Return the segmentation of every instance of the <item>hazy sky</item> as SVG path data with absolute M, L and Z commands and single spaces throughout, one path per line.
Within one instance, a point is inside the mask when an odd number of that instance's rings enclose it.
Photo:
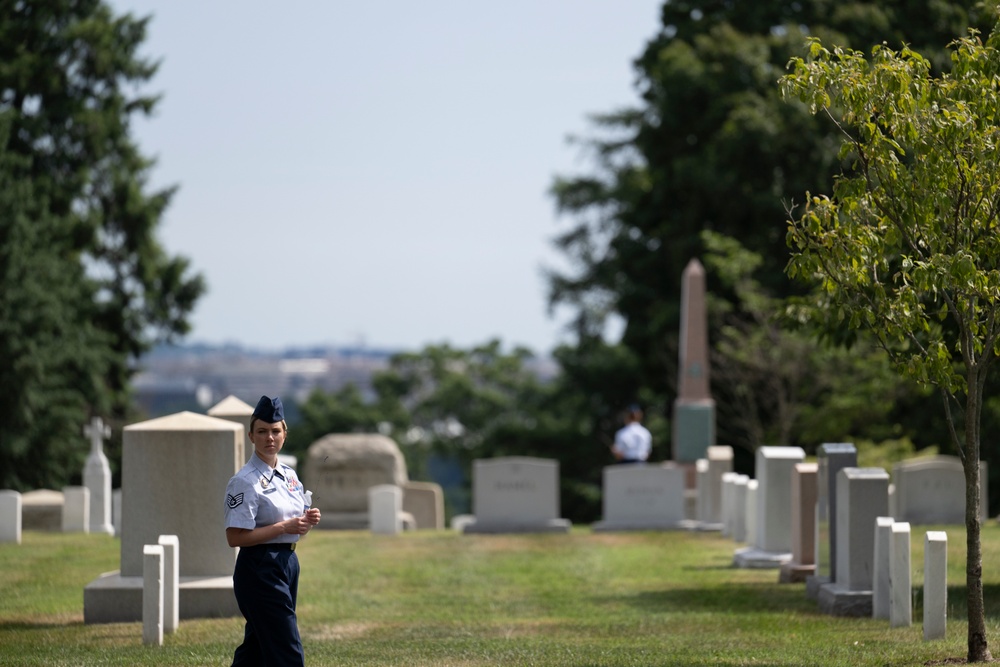
M 558 218 L 549 191 L 554 176 L 594 172 L 579 148 L 567 142 L 567 136 L 593 134 L 588 115 L 637 105 L 632 62 L 657 29 L 661 0 L 484 0 L 237 2 L 181 0 L 110 0 L 117 11 L 153 16 L 143 54 L 163 62 L 148 91 L 164 94 L 156 114 L 133 129 L 145 153 L 158 159 L 152 184 L 180 186 L 159 232 L 169 253 L 187 256 L 210 288 L 194 312 L 190 342 L 235 342 L 266 349 L 318 344 L 351 344 L 410 349 L 446 342 L 464 348 L 496 338 L 547 353 L 561 338 L 566 315 L 549 317 L 542 268 L 566 266 L 550 240 L 573 221 Z

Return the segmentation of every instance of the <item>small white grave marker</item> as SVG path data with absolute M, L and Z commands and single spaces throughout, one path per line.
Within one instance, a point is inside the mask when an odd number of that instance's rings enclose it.
M 877 517 L 875 527 L 874 559 L 872 611 L 873 618 L 884 619 L 890 619 L 890 603 L 891 599 L 890 576 L 891 552 L 890 543 L 894 519 L 890 517 Z
M 372 533 L 377 534 L 395 535 L 401 532 L 402 492 L 398 486 L 392 485 L 379 485 L 369 488 L 369 505 L 370 529 Z
M 20 544 L 22 531 L 22 501 L 20 492 L 12 490 L 0 490 L 0 542 Z
M 912 623 L 912 614 L 910 554 L 910 524 L 906 522 L 896 522 L 892 524 L 890 548 L 891 555 L 890 576 L 891 599 L 890 604 L 890 627 L 909 627 Z
M 925 538 L 924 565 L 924 605 L 923 628 L 925 640 L 941 639 L 945 638 L 947 611 L 947 533 L 943 531 L 927 531 Z
M 164 569 L 163 565 L 164 555 L 164 547 L 160 545 L 144 545 L 143 554 L 142 636 L 144 645 L 163 645 L 164 617 Z
M 78 486 L 63 488 L 64 502 L 62 510 L 62 532 L 89 532 L 89 515 L 90 493 L 88 487 Z
M 179 625 L 179 538 L 175 535 L 159 535 L 158 544 L 163 547 L 163 581 L 164 633 L 174 633 Z

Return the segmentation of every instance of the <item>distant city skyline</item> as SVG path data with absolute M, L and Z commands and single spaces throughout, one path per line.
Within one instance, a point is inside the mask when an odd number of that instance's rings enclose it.
M 153 16 L 141 54 L 163 64 L 144 92 L 164 95 L 153 119 L 134 122 L 133 133 L 145 154 L 156 159 L 151 187 L 180 186 L 158 233 L 168 253 L 185 256 L 206 279 L 210 291 L 194 310 L 188 343 L 235 343 L 259 349 L 336 344 L 412 350 L 443 342 L 463 349 L 498 337 L 507 346 L 524 345 L 543 355 L 563 339 L 567 312 L 548 317 L 544 268 L 566 269 L 567 260 L 550 243 L 571 221 L 558 221 L 549 189 L 555 176 L 594 172 L 566 137 L 593 133 L 588 116 L 638 105 L 632 62 L 658 30 L 661 0 L 634 0 L 624 3 L 590 0 L 502 3 L 310 3 L 280 8 L 258 0 L 234 4 L 170 0 L 109 0 L 115 11 Z

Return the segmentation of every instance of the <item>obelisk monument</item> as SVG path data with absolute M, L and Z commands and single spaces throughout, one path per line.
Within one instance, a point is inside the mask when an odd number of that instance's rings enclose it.
M 697 259 L 692 259 L 685 268 L 682 275 L 682 291 L 680 332 L 678 396 L 674 404 L 672 459 L 679 463 L 694 464 L 698 459 L 706 458 L 708 447 L 715 445 L 715 403 L 710 394 L 708 332 L 706 308 L 706 280 L 704 268 Z

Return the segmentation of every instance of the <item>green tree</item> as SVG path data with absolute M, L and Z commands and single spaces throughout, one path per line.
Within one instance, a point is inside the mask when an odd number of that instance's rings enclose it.
M 885 45 L 874 47 L 869 60 L 860 51 L 826 47 L 812 39 L 808 59 L 794 58 L 780 87 L 788 98 L 800 101 L 807 111 L 829 117 L 843 140 L 841 155 L 850 161 L 852 170 L 835 181 L 832 197 L 809 197 L 802 215 L 791 222 L 787 240 L 794 254 L 787 270 L 791 277 L 819 283 L 814 300 L 806 313 L 829 330 L 844 326 L 869 329 L 904 374 L 939 389 L 953 446 L 963 461 L 966 483 L 968 661 L 990 661 L 983 608 L 979 470 L 984 386 L 1000 346 L 1000 91 L 1000 23 L 984 44 L 975 32 L 951 44 L 951 71 L 936 77 L 928 60 L 909 48 L 894 51 Z
M 817 191 L 841 169 L 836 132 L 801 109 L 784 104 L 775 85 L 791 55 L 802 55 L 806 33 L 843 46 L 863 47 L 884 41 L 918 47 L 942 65 L 948 63 L 943 44 L 984 19 L 977 10 L 978 1 L 945 2 L 932 0 L 858 2 L 815 0 L 756 0 L 752 2 L 719 2 L 715 0 L 672 0 L 663 4 L 659 28 L 634 62 L 640 106 L 594 116 L 595 135 L 581 142 L 594 161 L 592 174 L 558 177 L 551 188 L 559 211 L 573 221 L 555 243 L 571 260 L 572 270 L 550 274 L 550 301 L 575 311 L 574 328 L 583 340 L 600 334 L 607 316 L 618 315 L 626 322 L 622 342 L 642 362 L 643 386 L 666 396 L 676 376 L 676 349 L 682 269 L 691 258 L 704 255 L 700 232 L 706 228 L 737 239 L 748 249 L 767 259 L 757 276 L 764 288 L 781 298 L 794 290 L 782 272 L 789 254 L 784 242 L 784 202 L 807 190 Z M 709 289 L 725 296 L 724 288 L 710 279 Z
M 0 439 L 7 464 L 0 474 L 0 487 L 22 489 L 40 488 L 80 473 L 87 453 L 81 432 L 91 406 L 87 397 L 99 396 L 103 376 L 110 363 L 107 338 L 92 324 L 94 309 L 81 265 L 66 263 L 55 250 L 67 225 L 49 213 L 35 198 L 30 181 L 14 179 L 12 166 L 24 160 L 4 150 L 9 113 L 0 115 L 0 359 L 0 402 L 8 425 Z
M 912 405 L 914 391 L 896 376 L 887 355 L 863 336 L 850 349 L 817 343 L 812 331 L 792 325 L 782 317 L 785 301 L 768 293 L 755 276 L 764 259 L 743 247 L 737 240 L 714 232 L 703 232 L 705 269 L 733 296 L 732 300 L 709 297 L 710 315 L 716 335 L 712 350 L 712 373 L 719 412 L 717 420 L 718 442 L 744 447 L 750 454 L 762 445 L 799 445 L 811 454 L 820 443 L 848 441 L 855 433 L 877 441 L 912 435 L 892 417 L 898 404 Z
M 188 331 L 188 314 L 205 287 L 199 275 L 192 276 L 186 259 L 169 256 L 155 239 L 155 230 L 173 190 L 147 193 L 148 172 L 152 163 L 141 155 L 129 134 L 132 115 L 151 112 L 157 99 L 137 92 L 153 76 L 156 66 L 136 55 L 145 35 L 146 21 L 116 15 L 101 0 L 54 0 L 50 2 L 1 1 L 0 21 L 0 109 L 8 128 L 3 136 L 4 178 L 19 190 L 1 211 L 5 254 L 49 268 L 51 278 L 20 281 L 9 271 L 3 298 L 8 306 L 0 348 L 11 351 L 8 388 L 1 396 L 0 411 L 24 424 L 35 424 L 44 414 L 45 428 L 0 435 L 0 449 L 10 456 L 0 484 L 22 488 L 29 481 L 10 477 L 12 469 L 34 465 L 32 484 L 64 485 L 69 462 L 51 456 L 35 461 L 25 452 L 50 452 L 47 442 L 61 437 L 76 441 L 89 413 L 99 413 L 115 422 L 124 420 L 129 408 L 129 383 L 137 359 L 155 341 L 171 339 Z M 64 334 L 64 349 L 61 353 L 47 337 Z M 39 333 L 40 323 L 59 324 Z

